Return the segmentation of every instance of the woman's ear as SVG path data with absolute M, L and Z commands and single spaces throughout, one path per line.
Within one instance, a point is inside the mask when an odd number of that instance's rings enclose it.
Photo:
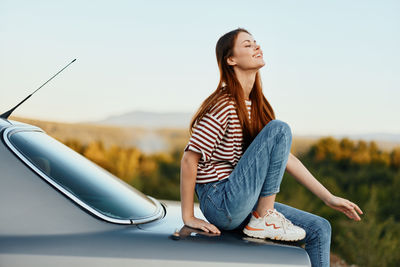
M 237 65 L 236 64 L 234 61 L 234 59 L 233 61 L 231 57 L 228 57 L 227 60 L 227 64 L 231 66 Z

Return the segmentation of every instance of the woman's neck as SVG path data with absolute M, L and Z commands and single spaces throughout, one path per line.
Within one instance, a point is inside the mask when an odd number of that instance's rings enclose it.
M 240 83 L 242 87 L 244 92 L 244 96 L 246 100 L 249 100 L 249 96 L 254 85 L 256 75 L 256 71 L 255 73 L 254 70 L 249 71 L 245 71 L 238 69 L 235 68 L 234 70 L 237 78 Z

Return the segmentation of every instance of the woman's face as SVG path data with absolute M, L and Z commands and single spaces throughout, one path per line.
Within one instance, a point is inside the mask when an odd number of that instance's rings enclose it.
M 257 70 L 265 65 L 263 58 L 263 53 L 259 46 L 256 42 L 251 35 L 245 32 L 239 32 L 233 48 L 233 55 L 227 59 L 228 64 L 234 66 L 243 70 Z

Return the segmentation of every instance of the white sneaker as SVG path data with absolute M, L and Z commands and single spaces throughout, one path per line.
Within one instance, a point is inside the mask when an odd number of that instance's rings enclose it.
M 253 212 L 250 220 L 243 230 L 244 233 L 249 236 L 259 238 L 268 238 L 276 240 L 291 241 L 296 241 L 304 239 L 306 235 L 306 233 L 304 229 L 300 227 L 293 225 L 291 221 L 285 218 L 284 215 L 274 209 L 273 210 L 269 209 L 264 217 L 260 217 L 256 211 Z

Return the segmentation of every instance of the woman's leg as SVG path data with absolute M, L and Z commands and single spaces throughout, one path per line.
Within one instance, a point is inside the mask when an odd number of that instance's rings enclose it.
M 329 266 L 330 262 L 331 227 L 330 222 L 321 217 L 308 212 L 303 211 L 289 206 L 281 203 L 275 202 L 275 209 L 281 213 L 294 224 L 299 226 L 303 228 L 306 232 L 305 242 L 306 244 L 305 248 L 310 258 L 313 267 L 318 266 Z
M 240 225 L 248 216 L 251 212 L 255 204 L 259 201 L 259 197 L 264 197 L 274 195 L 279 192 L 281 181 L 285 170 L 292 141 L 292 135 L 289 125 L 285 122 L 278 120 L 272 120 L 263 128 L 250 145 L 243 155 L 225 183 L 220 183 L 224 190 L 221 190 L 222 196 L 219 208 L 225 208 L 229 223 L 223 226 L 224 229 L 233 229 Z

